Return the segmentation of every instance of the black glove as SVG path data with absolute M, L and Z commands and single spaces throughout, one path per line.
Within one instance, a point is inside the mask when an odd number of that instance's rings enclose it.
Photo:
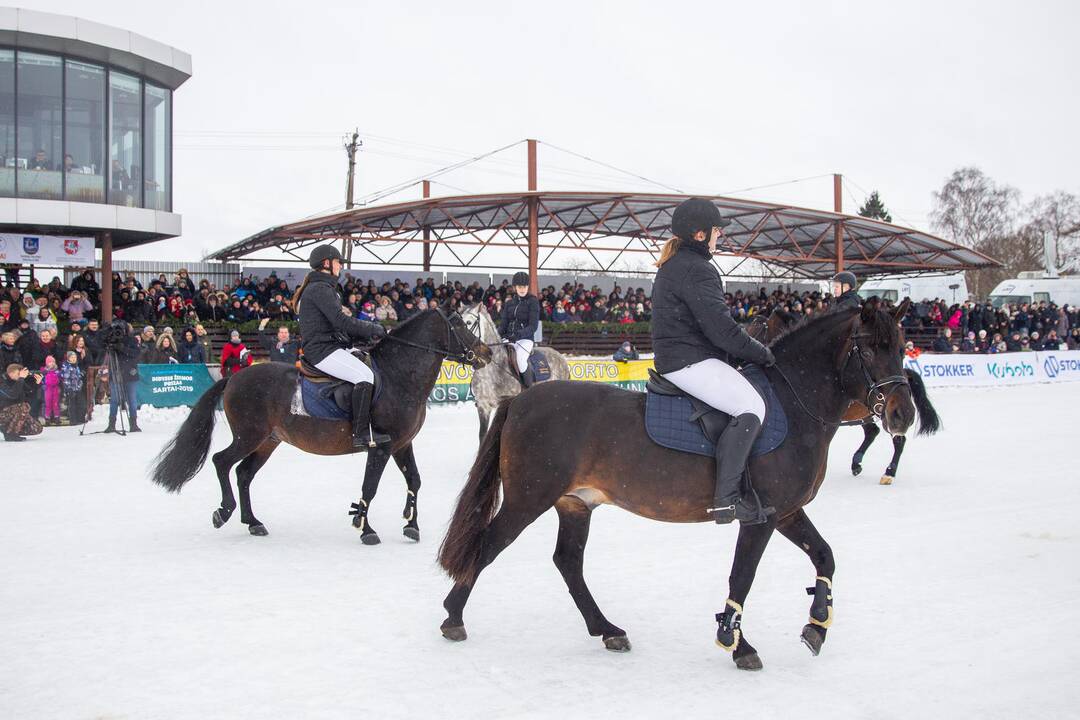
M 764 349 L 764 358 L 761 364 L 765 367 L 773 367 L 776 363 L 775 358 L 770 348 L 766 346 Z
M 372 336 L 375 339 L 379 339 L 386 336 L 388 334 L 386 329 L 383 325 L 376 323 L 373 329 Z

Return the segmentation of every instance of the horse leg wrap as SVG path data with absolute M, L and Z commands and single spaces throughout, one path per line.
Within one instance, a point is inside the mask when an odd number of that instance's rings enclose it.
M 416 494 L 411 490 L 407 492 L 407 499 L 405 508 L 403 514 L 403 519 L 407 522 L 412 522 L 416 515 L 416 509 L 417 501 Z
M 833 618 L 833 609 L 832 584 L 830 579 L 818 575 L 814 587 L 806 588 L 807 594 L 813 596 L 809 619 L 809 623 L 824 628 L 830 628 Z
M 726 602 L 726 606 L 723 612 L 715 615 L 718 626 L 716 642 L 720 647 L 729 652 L 733 652 L 738 645 L 741 637 L 741 622 L 742 606 L 729 598 Z
M 366 520 L 368 509 L 367 503 L 362 499 L 357 503 L 351 503 L 351 509 L 348 514 L 351 516 L 355 516 L 352 523 L 355 528 L 363 532 L 366 527 Z

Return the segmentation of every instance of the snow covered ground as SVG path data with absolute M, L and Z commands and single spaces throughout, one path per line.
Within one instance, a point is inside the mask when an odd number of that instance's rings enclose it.
M 820 657 L 814 658 L 799 642 L 814 572 L 804 555 L 778 535 L 768 548 L 746 607 L 743 626 L 766 664 L 762 673 L 742 673 L 714 643 L 714 613 L 724 601 L 736 530 L 709 525 L 673 526 L 649 522 L 608 507 L 595 512 L 585 574 L 605 614 L 628 631 L 634 651 L 615 656 L 588 634 L 550 558 L 555 536 L 555 513 L 543 516 L 484 574 L 465 613 L 470 640 L 452 645 L 438 634 L 448 582 L 435 565 L 435 551 L 475 447 L 476 419 L 472 406 L 434 408 L 418 440 L 422 542 L 413 545 L 400 536 L 404 485 L 396 469 L 388 469 L 370 517 L 384 544 L 365 548 L 345 513 L 359 493 L 363 459 L 314 457 L 283 446 L 252 484 L 254 509 L 271 533 L 251 538 L 237 515 L 219 531 L 209 521 L 220 495 L 209 465 L 178 496 L 168 495 L 145 479 L 146 466 L 183 415 L 159 411 L 145 416 L 142 435 L 77 437 L 77 429 L 51 428 L 28 442 L 1 446 L 0 718 L 673 717 L 1060 718 L 1080 714 L 1078 618 L 1080 611 L 1080 560 L 1077 385 L 932 391 L 946 428 L 937 438 L 910 440 L 895 486 L 877 485 L 892 446 L 880 437 L 857 479 L 847 469 L 862 432 L 854 428 L 839 432 L 824 490 L 807 511 L 837 554 L 836 619 Z M 228 442 L 220 422 L 214 450 Z

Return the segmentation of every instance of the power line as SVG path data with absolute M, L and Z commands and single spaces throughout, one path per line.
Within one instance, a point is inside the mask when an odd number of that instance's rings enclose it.
M 621 173 L 680 194 L 685 194 L 683 190 L 651 179 L 633 172 L 629 171 L 564 148 L 554 145 L 550 143 L 544 142 L 544 144 L 551 148 Z

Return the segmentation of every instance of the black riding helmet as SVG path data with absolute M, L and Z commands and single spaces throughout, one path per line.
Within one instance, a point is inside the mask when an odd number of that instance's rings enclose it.
M 831 282 L 841 283 L 841 285 L 846 284 L 853 289 L 857 286 L 857 280 L 855 275 L 848 271 L 842 271 L 837 273 L 831 278 Z
M 529 275 L 523 271 L 518 271 L 513 276 L 512 281 L 512 285 L 517 286 L 524 286 L 528 287 L 530 283 Z
M 309 257 L 309 266 L 314 269 L 318 270 L 322 267 L 322 263 L 327 260 L 335 260 L 343 261 L 341 254 L 335 246 L 331 245 L 325 245 L 314 248 Z
M 699 231 L 705 232 L 707 240 L 712 228 L 716 227 L 723 228 L 731 222 L 722 216 L 716 206 L 709 200 L 694 197 L 686 200 L 677 207 L 672 214 L 671 232 L 684 241 L 693 240 L 694 234 Z

